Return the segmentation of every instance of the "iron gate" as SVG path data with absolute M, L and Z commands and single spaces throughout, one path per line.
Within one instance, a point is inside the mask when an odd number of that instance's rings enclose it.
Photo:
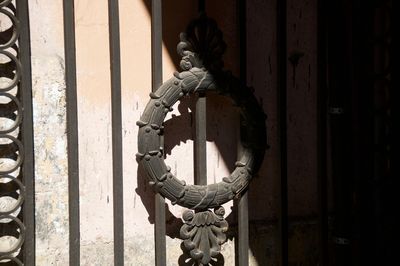
M 7 139 L 11 142 L 2 144 L 2 158 L 16 159 L 16 165 L 1 172 L 2 178 L 10 180 L 1 184 L 13 183 L 18 195 L 17 205 L 11 209 L 1 213 L 3 231 L 14 236 L 19 234 L 17 244 L 8 251 L 1 253 L 1 259 L 11 259 L 18 264 L 35 265 L 34 223 L 33 144 L 30 57 L 28 2 L 23 0 L 1 2 L 1 12 L 12 21 L 12 25 L 2 33 L 1 53 L 11 61 L 2 65 L 2 75 L 12 81 L 1 90 L 2 98 L 9 98 L 9 102 L 1 103 L 5 106 L 2 116 L 15 121 L 11 128 L 5 128 L 1 133 L 3 139 Z M 75 28 L 74 5 L 73 1 L 63 1 L 64 23 L 65 66 L 67 102 L 68 171 L 69 215 L 69 249 L 70 265 L 80 265 L 79 175 L 78 130 L 76 78 Z M 112 133 L 114 220 L 114 263 L 121 266 L 124 262 L 122 176 L 122 159 L 121 82 L 118 1 L 109 0 L 109 28 L 112 101 Z M 197 184 L 206 184 L 206 139 L 205 94 L 196 101 L 195 175 Z M 152 5 L 152 48 L 152 90 L 154 91 L 161 85 L 162 75 L 162 34 L 162 0 L 153 0 Z M 156 265 L 166 265 L 165 220 L 165 199 L 156 193 L 155 253 L 156 252 Z M 248 225 L 247 194 L 245 193 L 238 202 L 239 238 L 238 247 L 238 260 L 240 265 L 246 265 L 248 261 Z M 241 56 L 241 79 L 245 80 L 245 2 L 240 1 Z M 205 1 L 199 1 L 199 13 L 205 13 Z M 2 196 L 11 195 L 8 187 L 3 187 Z M 23 208 L 16 216 L 11 216 L 22 204 Z M 24 250 L 16 255 L 15 252 L 22 246 Z M 19 174 L 11 175 L 18 168 Z M 16 137 L 12 136 L 12 132 L 16 132 Z
M 30 52 L 28 2 L 23 0 L 11 1 L 1 1 L 1 12 L 12 21 L 12 26 L 2 33 L 1 53 L 10 59 L 9 63 L 2 65 L 2 75 L 11 80 L 11 84 L 1 89 L 1 96 L 9 99 L 1 115 L 15 121 L 12 126 L 1 131 L 1 138 L 10 140 L 10 143 L 2 143 L 2 158 L 16 159 L 16 165 L 1 172 L 2 178 L 11 180 L 6 184 L 13 183 L 18 195 L 18 204 L 11 209 L 1 213 L 3 231 L 16 237 L 19 233 L 17 244 L 7 251 L 1 253 L 1 260 L 10 259 L 18 264 L 35 265 L 34 206 L 33 143 L 30 59 Z M 69 214 L 69 251 L 70 265 L 80 265 L 79 168 L 76 75 L 75 31 L 74 2 L 66 0 L 63 2 L 64 18 L 65 64 L 67 103 L 68 172 Z M 124 264 L 122 177 L 122 159 L 121 84 L 118 1 L 109 0 L 109 31 L 111 67 L 112 109 L 112 133 L 114 220 L 114 263 L 119 266 Z M 195 171 L 196 183 L 200 185 L 206 184 L 205 174 L 206 164 L 206 119 L 205 115 L 206 101 L 205 95 L 200 95 L 196 105 L 196 130 L 195 149 L 196 167 Z M 162 58 L 161 53 L 162 47 L 162 4 L 161 0 L 153 0 L 152 5 L 152 48 L 152 90 L 154 91 L 162 84 Z M 156 193 L 155 208 L 156 217 L 155 228 L 155 239 L 156 265 L 166 265 L 165 220 L 165 199 Z M 248 207 L 247 192 L 238 201 L 239 240 L 238 245 L 238 265 L 248 265 Z M 244 82 L 246 76 L 245 13 L 245 2 L 239 1 L 241 38 L 241 77 Z M 199 13 L 205 13 L 205 1 L 199 1 Z M 2 186 L 2 196 L 11 195 L 8 187 Z M 22 205 L 22 210 L 16 216 L 11 215 Z M 11 175 L 17 168 L 19 173 L 14 176 Z M 22 247 L 23 252 L 15 254 Z M 8 92 L 14 89 L 14 95 Z M 12 136 L 12 132 L 16 132 L 16 137 Z
M 328 265 L 328 256 L 347 262 L 353 245 L 367 251 L 373 248 L 349 241 L 352 236 L 347 223 L 353 192 L 340 182 L 345 175 L 332 179 L 338 182 L 335 190 L 338 196 L 335 202 L 335 236 L 331 236 L 328 217 L 332 216 L 327 195 L 331 189 L 327 173 L 328 159 L 332 160 L 333 172 L 343 170 L 344 156 L 336 149 L 348 150 L 357 146 L 374 144 L 373 138 L 379 135 L 375 157 L 368 157 L 367 152 L 357 155 L 357 174 L 369 176 L 369 169 L 375 170 L 371 183 L 377 182 L 387 189 L 394 176 L 389 164 L 393 154 L 383 148 L 392 146 L 389 131 L 393 119 L 390 112 L 393 105 L 389 100 L 392 93 L 390 60 L 381 59 L 392 52 L 390 34 L 386 27 L 390 22 L 372 22 L 371 13 L 376 12 L 378 18 L 384 20 L 387 13 L 392 14 L 392 1 L 384 1 L 364 6 L 354 0 L 351 7 L 314 1 L 317 27 L 318 67 L 316 78 L 318 82 L 316 114 L 316 160 L 318 191 L 318 219 L 311 221 L 318 224 L 318 260 L 324 265 Z M 35 265 L 35 192 L 31 65 L 29 15 L 28 0 L 0 0 L 0 111 L 0 193 L 1 203 L 12 202 L 5 208 L 1 204 L 0 215 L 0 238 L 11 243 L 6 249 L 0 247 L 0 264 Z M 294 45 L 290 33 L 296 34 L 296 23 L 290 24 L 295 16 L 302 17 L 302 13 L 292 15 L 294 1 L 276 1 L 276 33 L 277 67 L 276 80 L 278 97 L 276 121 L 278 135 L 275 147 L 280 146 L 278 156 L 279 182 L 278 217 L 277 258 L 281 265 L 288 265 L 290 255 L 288 250 L 291 224 L 288 215 L 288 194 L 292 191 L 288 177 L 291 167 L 288 161 L 291 132 L 292 109 L 296 102 L 290 97 L 296 94 L 296 68 L 304 54 L 294 50 L 288 55 L 289 46 L 297 48 L 299 40 Z M 67 101 L 68 173 L 69 242 L 69 265 L 81 265 L 81 259 L 79 175 L 77 81 L 74 1 L 63 0 L 63 9 L 65 60 L 65 74 Z M 123 173 L 121 105 L 121 70 L 119 12 L 119 0 L 108 0 L 108 7 L 112 116 L 113 220 L 114 265 L 124 265 L 124 204 L 131 204 L 123 201 Z M 338 125 L 344 121 L 349 128 L 353 126 L 340 105 L 351 97 L 338 89 L 334 79 L 328 79 L 327 74 L 350 86 L 352 78 L 341 66 L 354 64 L 344 54 L 357 54 L 356 72 L 372 74 L 374 65 L 381 72 L 372 79 L 379 84 L 374 91 L 366 80 L 355 78 L 357 85 L 353 92 L 359 97 L 361 103 L 352 110 L 358 116 L 372 105 L 376 110 L 375 123 L 359 117 L 361 127 L 367 130 L 375 127 L 377 132 L 368 134 L 369 139 L 363 139 L 357 144 L 353 144 L 340 132 L 344 127 Z M 151 0 L 151 47 L 152 89 L 153 93 L 162 83 L 162 33 L 163 25 L 161 0 Z M 206 154 L 206 97 L 201 94 L 196 101 L 196 116 L 194 120 L 196 130 L 195 147 L 195 184 L 205 185 Z M 249 221 L 248 194 L 244 193 L 236 203 L 238 210 L 237 220 L 236 265 L 249 265 Z M 360 45 L 371 39 L 368 30 L 379 24 L 375 30 L 378 35 L 384 32 L 373 57 L 370 42 L 361 50 L 370 56 L 364 67 L 361 53 L 343 45 L 342 39 L 350 38 L 342 32 L 348 24 L 335 16 L 337 11 L 346 17 L 358 10 L 366 11 L 364 15 L 357 14 L 358 21 L 352 21 L 353 32 L 363 31 L 353 39 Z M 166 265 L 166 215 L 164 197 L 155 194 L 155 221 L 154 232 L 156 265 Z M 238 30 L 240 38 L 240 80 L 246 85 L 248 63 L 246 56 L 251 49 L 247 49 L 248 31 L 247 2 L 234 0 L 238 13 Z M 378 227 L 377 232 L 384 231 L 379 221 L 379 210 L 377 206 L 374 221 L 367 224 Z M 379 188 L 368 188 L 377 201 L 385 199 Z M 361 170 L 363 159 L 374 162 L 375 166 Z M 206 11 L 205 0 L 198 0 L 198 13 Z M 348 141 L 346 146 L 340 141 L 333 147 L 326 144 L 337 139 Z M 356 190 L 354 195 L 361 195 L 364 205 L 371 199 Z M 375 252 L 375 261 L 384 250 L 381 244 L 376 244 L 379 250 Z M 376 104 L 372 103 L 374 93 L 379 97 L 386 94 Z M 369 229 L 362 228 L 363 239 L 368 239 Z M 360 89 L 361 85 L 369 88 L 366 96 L 360 97 L 364 92 Z M 327 132 L 328 122 L 332 126 L 331 137 Z M 359 24 L 362 18 L 368 21 L 368 26 Z M 328 109 L 328 96 L 334 99 Z M 341 191 L 345 191 L 346 197 L 340 198 Z M 330 22 L 325 18 L 327 14 L 332 16 Z M 381 235 L 376 232 L 375 239 L 381 239 Z M 271 65 L 271 58 L 263 63 Z M 358 185 L 363 188 L 362 182 L 356 180 Z M 355 135 L 362 136 L 357 128 Z M 328 152 L 332 152 L 332 158 L 328 158 Z M 309 77 L 312 67 L 308 66 Z M 384 222 L 390 225 L 390 218 Z M 332 242 L 336 246 L 332 252 Z M 325 30 L 332 34 L 327 36 Z M 168 3 L 164 0 L 164 8 Z
M 77 137 L 77 131 L 76 80 L 74 8 L 72 1 L 64 1 L 64 20 L 66 72 L 67 98 L 68 153 L 69 186 L 70 238 L 70 264 L 79 265 L 80 252 L 79 241 L 79 179 L 78 172 L 79 162 L 77 148 L 78 144 Z M 113 188 L 114 206 L 114 264 L 119 265 L 124 265 L 123 216 L 122 181 L 122 156 L 121 93 L 121 80 L 118 1 L 109 0 L 109 31 L 111 68 L 112 110 Z M 201 95 L 197 100 L 195 124 L 196 131 L 195 146 L 195 184 L 206 185 L 206 123 L 205 111 L 206 105 L 205 95 Z M 153 0 L 151 7 L 152 25 L 151 29 L 152 41 L 151 51 L 152 57 L 152 91 L 155 92 L 162 82 L 162 0 Z M 166 265 L 165 218 L 165 200 L 161 195 L 155 194 L 155 251 L 156 265 Z M 238 201 L 239 238 L 238 247 L 238 265 L 247 265 L 249 260 L 248 253 L 248 213 L 247 192 Z M 242 79 L 245 79 L 245 54 L 246 50 L 245 43 L 245 2 L 240 1 L 240 22 L 242 48 L 241 53 Z M 205 13 L 205 1 L 199 1 L 199 13 Z

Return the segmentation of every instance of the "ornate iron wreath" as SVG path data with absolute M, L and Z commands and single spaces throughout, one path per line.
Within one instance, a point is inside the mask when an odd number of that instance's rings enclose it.
M 177 51 L 182 57 L 180 64 L 183 72 L 175 72 L 173 77 L 160 86 L 156 92 L 150 94 L 150 99 L 137 125 L 139 126 L 137 159 L 151 179 L 150 184 L 154 185 L 157 192 L 173 203 L 196 211 L 186 211 L 183 216 L 184 224 L 181 229 L 180 235 L 184 242 L 185 249 L 189 252 L 191 257 L 204 265 L 219 254 L 221 246 L 226 240 L 225 232 L 229 226 L 223 217 L 225 212 L 221 205 L 238 196 L 246 189 L 253 175 L 258 171 L 264 156 L 266 145 L 266 136 L 265 115 L 251 89 L 245 86 L 229 72 L 222 70 L 223 65 L 222 56 L 226 48 L 221 32 L 214 21 L 204 15 L 190 23 L 185 33 L 181 33 Z M 243 150 L 241 157 L 236 163 L 236 167 L 229 177 L 224 177 L 221 182 L 207 185 L 186 185 L 185 181 L 178 180 L 171 172 L 171 168 L 164 163 L 164 153 L 161 141 L 163 133 L 163 124 L 166 114 L 171 111 L 174 104 L 184 96 L 198 92 L 202 93 L 210 90 L 215 90 L 221 94 L 229 96 L 240 109 L 241 121 L 240 133 Z M 214 208 L 214 212 L 210 212 L 209 208 Z
M 137 158 L 151 179 L 151 184 L 155 185 L 157 191 L 173 203 L 195 210 L 203 210 L 217 207 L 238 196 L 246 189 L 253 174 L 257 172 L 264 156 L 266 144 L 265 114 L 257 101 L 250 88 L 243 86 L 240 81 L 227 72 L 222 71 L 222 55 L 226 46 L 222 38 L 222 33 L 217 27 L 215 21 L 203 18 L 192 22 L 185 33 L 180 33 L 180 42 L 177 47 L 177 51 L 182 57 L 180 64 L 183 72 L 175 72 L 173 77 L 167 81 L 154 93 L 150 93 L 150 100 L 137 124 L 140 128 L 138 135 L 138 149 Z M 241 111 L 241 142 L 244 150 L 242 156 L 236 163 L 236 167 L 229 177 L 224 177 L 221 182 L 204 186 L 196 185 L 186 185 L 185 181 L 179 180 L 170 172 L 171 168 L 166 165 L 164 161 L 163 147 L 161 145 L 160 138 L 163 133 L 163 122 L 167 113 L 172 110 L 172 106 L 180 99 L 186 95 L 212 89 L 216 90 L 220 93 L 229 96 Z

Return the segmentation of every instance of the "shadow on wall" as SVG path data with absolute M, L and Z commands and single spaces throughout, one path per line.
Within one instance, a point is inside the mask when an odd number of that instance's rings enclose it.
M 237 153 L 237 143 L 239 128 L 239 114 L 234 112 L 230 99 L 220 96 L 207 98 L 207 141 L 213 141 L 218 149 L 222 160 L 231 173 L 234 169 Z M 191 20 L 197 18 L 197 1 L 172 0 L 163 3 L 163 42 L 176 68 L 180 70 L 179 66 L 180 58 L 175 50 L 179 40 L 179 33 L 183 31 Z M 239 66 L 238 41 L 235 1 L 224 0 L 219 3 L 211 3 L 207 8 L 207 14 L 216 20 L 224 34 L 224 38 L 228 45 L 228 49 L 225 58 L 230 58 L 225 63 L 225 69 L 231 70 L 234 74 L 238 73 Z M 194 133 L 193 121 L 195 97 L 186 98 L 179 102 L 178 109 L 181 114 L 164 122 L 165 129 L 164 150 L 166 155 L 170 155 L 174 147 L 193 139 Z M 250 247 L 252 259 L 261 265 L 267 262 L 266 258 L 276 257 L 273 236 L 276 230 L 276 221 L 271 221 L 268 225 L 255 221 L 250 221 Z M 154 225 L 154 189 L 148 184 L 149 180 L 141 166 L 137 171 L 138 185 L 136 192 L 140 197 L 149 215 L 148 219 L 150 223 Z M 170 211 L 166 203 L 166 234 L 172 238 L 179 238 L 179 232 L 183 223 L 180 217 L 175 217 Z M 233 204 L 231 213 L 226 218 L 230 226 L 226 236 L 231 240 L 237 237 L 237 204 Z M 183 253 L 178 261 L 179 265 L 196 265 L 187 254 Z M 258 195 L 258 201 L 262 198 L 263 205 L 267 205 L 268 195 L 264 193 Z M 212 265 L 224 265 L 224 258 L 222 253 Z M 150 15 L 151 13 L 151 1 L 143 0 Z M 266 186 L 266 181 L 258 179 L 257 186 Z M 249 206 L 255 206 L 254 197 L 249 197 Z M 218 10 L 223 10 L 225 16 L 216 16 Z M 270 259 L 270 265 L 275 265 Z M 251 207 L 248 212 L 252 213 Z M 262 167 L 265 168 L 265 161 Z M 259 231 L 260 227 L 263 232 Z

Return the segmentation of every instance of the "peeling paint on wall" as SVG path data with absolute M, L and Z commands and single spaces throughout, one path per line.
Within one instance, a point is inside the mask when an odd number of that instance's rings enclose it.
M 69 232 L 68 221 L 68 189 L 66 136 L 65 77 L 63 53 L 62 8 L 62 1 L 45 0 L 41 1 L 30 1 L 30 17 L 32 65 L 32 83 L 34 126 L 35 172 L 36 260 L 36 265 L 65 265 L 69 264 L 68 243 Z
M 60 265 L 68 262 L 68 191 L 66 137 L 66 119 L 65 100 L 64 63 L 63 59 L 55 55 L 53 56 L 42 56 L 32 57 L 32 65 L 34 122 L 35 162 L 35 191 L 36 241 L 37 254 L 36 256 L 38 265 Z

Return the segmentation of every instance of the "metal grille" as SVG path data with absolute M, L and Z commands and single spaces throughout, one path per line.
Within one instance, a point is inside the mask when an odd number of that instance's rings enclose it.
M 247 77 L 259 90 L 270 91 L 266 95 L 277 98 L 268 99 L 268 109 L 272 114 L 271 132 L 276 135 L 272 144 L 271 155 L 276 174 L 272 183 L 276 184 L 273 199 L 263 195 L 259 197 L 274 206 L 273 220 L 250 221 L 250 234 L 258 236 L 249 240 L 248 195 L 244 194 L 235 204 L 235 216 L 230 228 L 235 239 L 235 260 L 238 265 L 247 265 L 249 261 L 249 243 L 255 259 L 271 258 L 271 263 L 290 264 L 315 264 L 328 265 L 334 263 L 365 265 L 377 262 L 390 265 L 390 255 L 394 255 L 393 246 L 386 241 L 391 240 L 394 223 L 389 203 L 394 201 L 394 169 L 399 165 L 393 162 L 394 97 L 392 67 L 392 35 L 393 1 L 276 1 L 254 2 L 239 0 L 228 3 L 235 4 L 237 28 L 230 26 L 229 33 L 238 34 L 240 41 L 240 80 L 245 83 Z M 0 0 L 0 251 L 0 265 L 35 265 L 34 159 L 33 152 L 31 74 L 28 0 Z M 75 13 L 73 0 L 63 0 L 63 15 L 67 104 L 69 240 L 69 264 L 74 265 L 85 264 L 80 259 L 86 255 L 80 245 L 82 225 L 80 207 L 85 211 L 79 195 L 78 109 L 75 39 Z M 123 205 L 123 186 L 121 103 L 121 75 L 118 0 L 108 1 L 112 124 L 113 211 L 112 215 L 113 225 L 114 265 L 125 264 L 124 242 Z M 300 239 L 293 228 L 297 220 L 293 216 L 294 196 L 305 195 L 294 191 L 314 182 L 318 187 L 312 222 L 317 223 L 314 216 L 318 211 L 319 226 L 310 246 L 305 245 L 313 262 L 308 263 L 289 257 L 300 253 L 294 238 Z M 162 32 L 169 27 L 162 14 L 173 13 L 172 20 L 179 10 L 171 10 L 170 1 L 143 1 L 147 7 L 151 6 L 151 43 L 152 93 L 162 84 Z M 207 100 L 203 93 L 199 93 L 193 117 L 195 128 L 195 184 L 206 185 L 206 108 Z M 159 194 L 155 194 L 155 218 L 154 235 L 156 265 L 167 265 L 167 260 L 165 199 Z M 311 148 L 299 153 L 293 142 L 295 132 L 300 133 L 297 142 L 314 145 L 317 152 L 316 158 L 302 158 Z M 257 223 L 273 227 L 277 226 L 276 234 L 265 242 L 259 243 Z M 293 173 L 296 164 L 315 164 L 317 173 L 306 178 L 307 169 L 299 168 L 299 173 Z M 296 122 L 303 122 L 316 113 L 315 128 L 296 128 Z M 218 10 L 209 13 L 223 17 L 224 1 L 213 1 Z M 259 23 L 270 24 L 271 32 L 257 30 Z M 198 12 L 205 12 L 205 0 L 191 2 L 198 4 Z M 316 110 L 302 112 L 303 106 L 310 103 Z M 262 32 L 273 45 L 269 46 L 257 34 Z M 302 95 L 318 97 L 302 102 L 298 97 Z M 247 49 L 246 39 L 252 40 L 252 49 Z M 296 84 L 296 73 L 305 79 Z M 252 75 L 268 74 L 264 80 Z M 306 46 L 317 51 L 301 52 Z M 318 32 L 310 34 L 315 24 Z M 313 73 L 318 84 L 313 87 Z M 354 210 L 357 219 L 351 222 Z M 334 219 L 331 227 L 327 217 Z M 252 59 L 246 63 L 246 53 Z M 296 182 L 296 177 L 305 177 Z
M 27 265 L 32 265 L 34 254 L 34 221 L 33 198 L 33 150 L 32 115 L 29 46 L 29 34 L 27 10 L 27 1 L 14 1 L 6 0 L 0 2 L 0 13 L 2 21 L 0 32 L 0 123 L 0 207 L 0 235 L 4 244 L 0 250 L 0 261 L 22 265 L 22 260 Z
M 67 95 L 67 115 L 69 182 L 70 250 L 70 265 L 79 265 L 80 261 L 79 226 L 79 171 L 77 121 L 76 68 L 74 10 L 73 1 L 64 0 L 64 23 Z M 119 30 L 118 1 L 110 0 L 108 8 L 109 12 L 109 33 L 111 66 L 112 112 L 113 169 L 114 223 L 114 265 L 123 265 L 124 261 L 123 234 L 122 170 L 121 104 L 121 92 Z M 151 30 L 152 40 L 152 90 L 153 92 L 162 84 L 162 0 L 153 0 L 151 12 L 152 24 Z M 206 102 L 204 95 L 197 99 L 196 110 L 195 167 L 196 184 L 205 184 L 206 154 L 205 144 L 206 124 L 205 110 Z M 156 265 L 166 265 L 165 216 L 165 200 L 161 195 L 155 194 L 155 251 Z M 247 206 L 247 196 L 243 196 L 239 203 L 239 257 L 240 265 L 248 265 L 248 229 Z M 245 46 L 242 48 L 242 65 L 245 65 Z M 199 1 L 199 10 L 204 12 L 204 1 Z M 244 23 L 244 8 L 240 19 Z M 245 31 L 241 34 L 243 42 L 245 36 Z M 241 29 L 245 28 L 242 24 Z
M 0 194 L 2 201 L 12 202 L 0 211 L 1 236 L 9 236 L 11 245 L 9 249 L 0 251 L 1 260 L 10 260 L 18 264 L 35 265 L 34 226 L 33 149 L 32 106 L 28 11 L 28 2 L 23 0 L 0 2 L 0 12 L 11 21 L 9 27 L 1 31 L 0 55 L 1 55 L 0 111 L 2 121 L 0 130 L 1 146 Z M 69 197 L 69 249 L 70 265 L 80 265 L 79 171 L 77 102 L 74 1 L 63 0 L 64 15 L 65 55 L 67 98 L 67 118 Z M 124 265 L 123 232 L 122 165 L 121 91 L 118 0 L 109 0 L 109 29 L 112 101 L 112 123 L 114 223 L 114 265 Z M 196 177 L 196 184 L 206 184 L 206 109 L 206 98 L 201 94 L 196 105 L 195 173 Z M 162 15 L 161 0 L 152 0 L 152 91 L 156 90 L 162 83 Z M 156 265 L 166 265 L 165 218 L 165 199 L 156 193 L 155 210 L 156 216 L 155 229 Z M 248 219 L 247 194 L 244 194 L 238 203 L 239 214 L 238 218 L 239 224 L 238 259 L 241 265 L 248 265 Z M 240 2 L 241 53 L 242 79 L 246 76 L 245 16 L 245 2 Z M 199 1 L 199 11 L 203 12 L 205 8 L 205 1 Z
M 16 240 L 9 250 L 0 250 L 0 260 L 13 260 L 16 264 L 35 265 L 33 163 L 31 76 L 30 78 L 29 29 L 27 0 L 0 0 L 0 10 L 2 17 L 10 21 L 10 27 L 0 28 L 0 117 L 1 121 L 0 134 L 1 161 L 0 170 L 0 200 L 13 202 L 5 209 L 0 209 L 0 237 L 7 236 Z M 81 265 L 80 241 L 78 123 L 75 36 L 75 13 L 73 0 L 63 0 L 67 106 L 68 168 L 69 200 L 69 265 Z M 121 103 L 121 77 L 118 0 L 108 0 L 109 22 L 110 70 L 111 75 L 113 184 L 113 201 L 114 265 L 124 265 L 124 244 L 123 201 Z M 276 14 L 278 57 L 277 89 L 279 96 L 278 102 L 279 115 L 277 124 L 279 128 L 280 158 L 279 212 L 278 217 L 279 260 L 284 265 L 288 265 L 288 228 L 287 131 L 287 79 L 288 75 L 287 62 L 287 35 L 288 22 L 286 1 L 278 1 Z M 206 170 L 206 98 L 200 94 L 196 102 L 195 120 L 196 129 L 195 148 L 195 184 L 206 184 L 205 174 Z M 151 0 L 152 68 L 152 92 L 162 84 L 162 0 Z M 248 197 L 246 193 L 236 203 L 238 210 L 238 241 L 236 241 L 236 260 L 238 265 L 247 265 L 249 261 L 249 240 Z M 165 201 L 163 197 L 156 193 L 155 198 L 155 223 L 154 232 L 156 265 L 166 265 L 166 224 Z M 325 179 L 326 169 L 326 123 L 324 86 L 325 78 L 321 69 L 320 107 L 319 132 L 318 136 L 320 152 L 319 162 L 321 179 Z M 238 29 L 240 37 L 240 78 L 245 84 L 247 71 L 246 66 L 246 1 L 237 1 L 238 19 Z M 327 205 L 325 197 L 326 180 L 321 180 L 320 189 L 321 199 L 321 246 L 327 242 Z M 324 25 L 320 23 L 320 48 L 324 49 Z M 198 1 L 200 13 L 205 10 L 205 1 Z M 326 63 L 321 56 L 319 64 L 322 70 Z M 324 245 L 322 252 L 327 252 Z

